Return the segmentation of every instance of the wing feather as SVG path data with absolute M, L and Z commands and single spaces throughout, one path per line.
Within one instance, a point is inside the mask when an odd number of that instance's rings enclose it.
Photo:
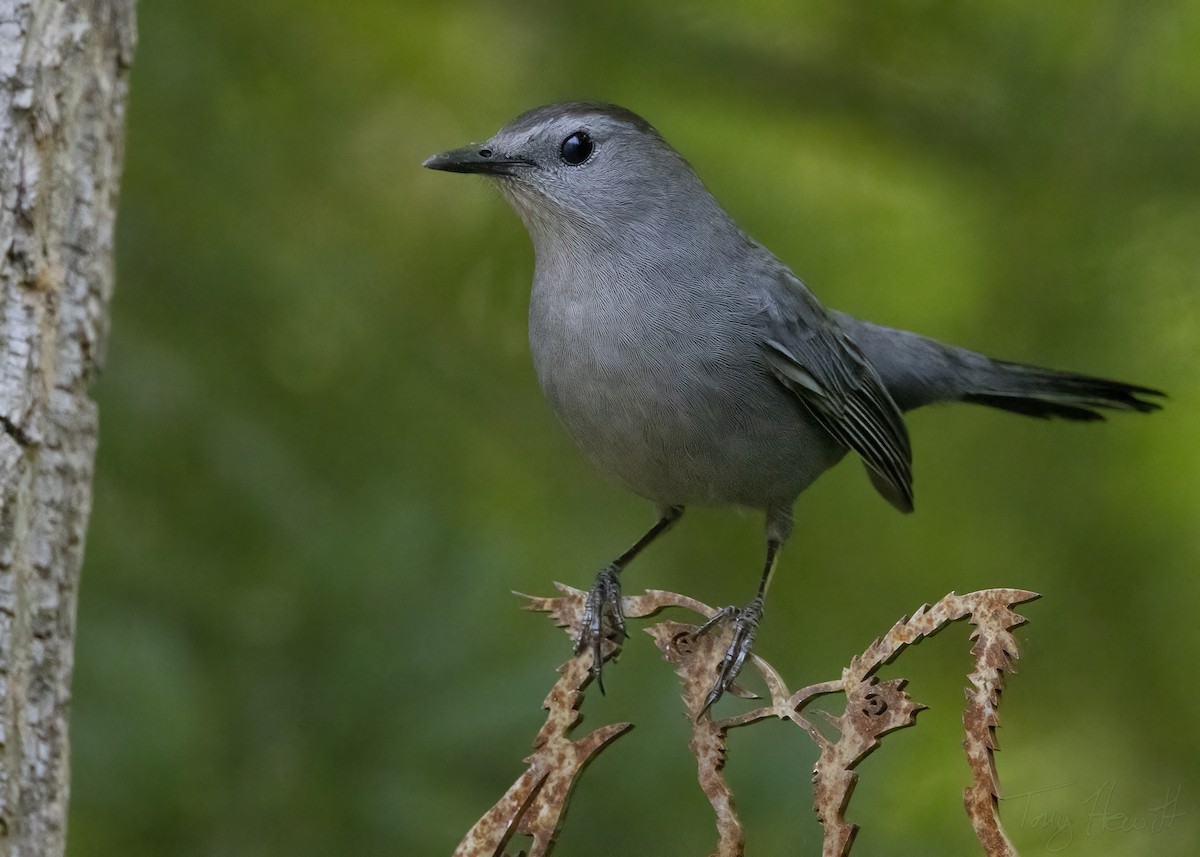
M 913 510 L 911 450 L 908 434 L 900 412 L 875 371 L 852 340 L 830 324 L 819 328 L 810 328 L 790 347 L 778 339 L 768 339 L 763 345 L 768 365 L 778 380 L 798 397 L 821 427 L 836 440 L 860 455 L 879 492 L 902 512 Z

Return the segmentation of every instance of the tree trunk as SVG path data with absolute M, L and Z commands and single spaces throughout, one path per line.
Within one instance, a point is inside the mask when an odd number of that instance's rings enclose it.
M 103 355 L 113 278 L 112 247 L 128 76 L 135 40 L 134 0 L 0 0 L 0 323 L 0 856 L 64 854 L 69 777 L 67 736 L 77 592 L 88 515 L 97 431 L 97 408 L 87 393 Z

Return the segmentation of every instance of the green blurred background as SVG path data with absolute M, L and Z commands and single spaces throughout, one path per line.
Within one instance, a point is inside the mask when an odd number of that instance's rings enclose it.
M 998 763 L 1006 789 L 1005 823 L 1023 854 L 1194 854 L 1200 844 L 1200 743 L 1197 738 L 1200 582 L 1200 378 L 1200 3 L 746 2 L 722 5 L 178 0 L 142 3 L 119 224 L 118 279 L 106 373 L 97 387 L 103 432 L 78 624 L 69 852 L 72 856 L 444 854 L 519 774 L 568 640 L 545 619 L 521 611 L 510 590 L 549 594 L 554 579 L 582 585 L 653 520 L 652 508 L 590 470 L 540 399 L 524 338 L 532 253 L 518 220 L 482 181 L 420 170 L 428 154 L 487 136 L 522 109 L 580 96 L 616 101 L 643 113 L 689 158 L 740 224 L 794 267 L 829 305 L 1004 356 L 1111 375 L 1168 389 L 1170 407 L 1149 418 L 1119 415 L 1105 426 L 1052 425 L 970 407 L 912 414 L 919 513 L 903 518 L 874 495 L 858 466 L 842 465 L 802 498 L 758 648 L 795 686 L 828 678 L 901 615 L 952 590 L 1018 585 L 1046 594 L 1027 609 L 1020 674 L 1008 682 Z M 602 698 L 586 699 L 587 727 L 628 717 L 639 724 L 588 769 L 561 838 L 559 854 L 704 854 L 714 838 L 708 807 L 695 783 L 674 677 L 636 631 Z M 854 854 L 978 854 L 962 805 L 961 688 L 970 665 L 966 626 L 952 628 L 887 669 L 932 709 L 865 763 L 849 816 L 864 825 Z M 729 768 L 754 855 L 820 851 L 808 780 L 815 750 L 795 728 L 767 724 L 733 736 Z M 746 600 L 761 561 L 759 516 L 698 509 L 632 568 L 626 585 L 679 589 L 715 605 Z

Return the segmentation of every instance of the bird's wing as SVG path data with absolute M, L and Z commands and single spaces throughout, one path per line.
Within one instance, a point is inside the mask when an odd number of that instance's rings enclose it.
M 767 363 L 777 379 L 798 397 L 820 426 L 839 442 L 860 454 L 875 488 L 902 513 L 913 511 L 911 449 L 908 434 L 899 409 L 887 391 L 881 379 L 855 343 L 829 318 L 805 289 L 803 303 L 795 307 L 796 312 L 773 316 L 771 333 L 762 343 Z

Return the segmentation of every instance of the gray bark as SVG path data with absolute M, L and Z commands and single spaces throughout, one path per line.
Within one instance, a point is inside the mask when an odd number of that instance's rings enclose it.
M 103 355 L 113 278 L 112 247 L 128 77 L 135 41 L 134 0 L 0 0 L 0 287 L 0 855 L 60 855 L 64 852 L 69 781 L 67 733 L 77 592 L 88 515 L 97 431 L 97 409 L 88 392 Z

